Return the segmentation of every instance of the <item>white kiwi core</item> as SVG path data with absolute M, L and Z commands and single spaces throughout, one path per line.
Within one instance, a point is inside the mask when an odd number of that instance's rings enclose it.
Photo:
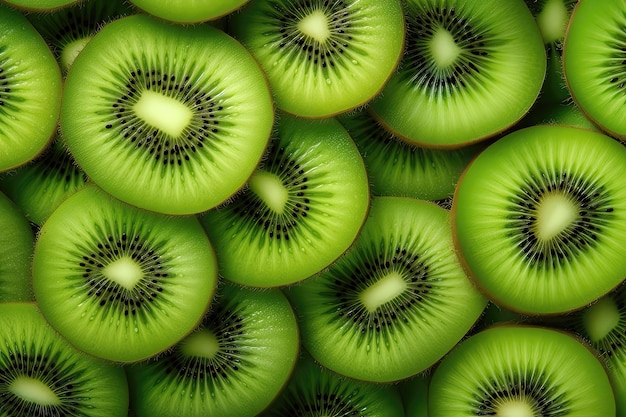
M 219 350 L 219 342 L 214 333 L 207 329 L 201 330 L 190 334 L 181 344 L 181 349 L 184 354 L 189 356 L 213 359 Z
M 451 33 L 445 29 L 439 28 L 430 41 L 430 50 L 433 58 L 438 66 L 442 68 L 448 67 L 455 62 L 462 50 L 456 43 Z
M 542 10 L 537 17 L 536 20 L 542 34 L 543 39 L 546 44 L 560 40 L 564 38 L 569 17 L 568 11 L 562 0 L 548 0 L 544 5 Z
M 544 196 L 537 206 L 537 214 L 536 235 L 541 240 L 550 240 L 568 228 L 579 216 L 579 208 L 577 204 L 573 202 L 564 195 L 560 193 L 551 193 Z
M 67 44 L 63 49 L 60 56 L 60 62 L 63 69 L 67 71 L 74 61 L 75 59 L 82 50 L 87 43 L 91 40 L 91 37 L 86 37 L 77 39 Z
M 276 175 L 263 171 L 256 171 L 250 178 L 248 184 L 251 190 L 273 211 L 278 214 L 282 214 L 289 197 L 288 191 L 284 186 L 282 182 Z
M 102 270 L 103 275 L 110 280 L 113 281 L 127 289 L 131 290 L 143 276 L 143 272 L 140 266 L 131 258 L 127 256 L 124 256 L 106 265 Z
M 152 126 L 160 130 L 173 137 L 178 137 L 184 130 L 188 126 L 193 114 L 190 108 L 173 98 L 150 90 L 146 90 L 142 92 L 140 97 L 133 107 L 133 110 L 140 119 Z
M 586 309 L 583 315 L 583 321 L 584 327 L 592 341 L 596 342 L 606 337 L 614 328 L 618 326 L 620 319 L 620 315 L 618 307 L 610 297 L 606 297 L 601 299 Z
M 20 375 L 9 385 L 8 389 L 9 391 L 23 400 L 43 406 L 61 405 L 61 401 L 55 393 L 45 384 L 39 380 L 24 375 Z
M 512 399 L 504 402 L 498 406 L 495 416 L 498 417 L 535 417 L 536 414 L 530 405 L 525 401 L 516 399 Z
M 330 35 L 330 31 L 327 18 L 321 10 L 315 10 L 299 21 L 297 25 L 298 30 L 304 34 L 320 42 L 324 42 Z
M 408 286 L 400 273 L 394 271 L 387 274 L 370 286 L 361 292 L 359 296 L 360 300 L 369 312 L 373 312 L 381 306 L 397 297 L 405 291 Z

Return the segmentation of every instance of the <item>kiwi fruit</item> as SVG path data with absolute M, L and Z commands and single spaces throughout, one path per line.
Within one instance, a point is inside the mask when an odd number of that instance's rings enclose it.
M 225 204 L 203 214 L 200 219 L 215 247 L 221 276 L 228 280 L 244 285 L 259 287 L 285 286 L 303 280 L 321 271 L 344 253 L 356 238 L 365 220 L 369 206 L 369 186 L 364 163 L 351 137 L 336 119 L 303 119 L 281 113 L 271 139 L 268 151 L 242 191 Z
M 65 75 L 78 54 L 98 30 L 109 22 L 121 17 L 136 12 L 125 0 L 86 0 L 52 12 L 44 13 L 30 13 L 25 15 L 50 46 Z
M 33 159 L 45 149 L 55 133 L 61 105 L 62 83 L 60 69 L 49 47 L 37 31 L 21 13 L 0 3 L 0 172 L 9 170 L 24 164 Z
M 49 326 L 35 303 L 17 303 L 0 303 L 0 397 L 0 415 L 9 417 L 39 417 L 62 416 L 107 417 L 127 417 L 129 400 L 127 380 L 123 369 L 111 363 L 97 359 L 79 352 Z
M 626 283 L 622 283 L 616 289 L 585 308 L 574 313 L 556 317 L 552 320 L 546 320 L 547 325 L 554 326 L 575 333 L 584 339 L 597 353 L 606 367 L 614 391 L 617 404 L 617 417 L 626 417 Z
M 626 277 L 626 229 L 626 197 L 622 179 L 626 176 L 626 148 L 613 138 L 594 131 L 561 125 L 538 125 L 512 132 L 489 146 L 470 164 L 458 183 L 452 207 L 455 242 L 460 256 L 470 275 L 481 290 L 499 305 L 516 312 L 528 314 L 556 314 L 581 308 L 614 289 Z
M 429 417 L 469 416 L 562 417 L 615 416 L 615 398 L 605 369 L 591 350 L 569 334 L 551 329 L 531 326 L 500 325 L 489 328 L 465 340 L 454 348 L 434 370 L 429 388 Z
M 626 23 L 626 1 L 605 0 L 593 1 L 579 0 L 572 13 L 563 48 L 563 63 L 566 80 L 573 99 L 586 114 L 605 131 L 616 137 L 626 138 L 626 126 L 622 114 L 624 102 L 623 94 L 626 81 L 622 68 L 626 63 L 626 41 L 623 36 L 623 28 Z
M 152 15 L 166 20 L 178 23 L 196 23 L 216 20 L 231 13 L 244 5 L 250 0 L 216 0 L 208 1 L 186 0 L 130 0 L 135 6 Z
M 31 261 L 33 254 L 35 237 L 27 219 L 11 199 L 7 197 L 4 193 L 0 192 L 0 238 L 0 303 L 14 301 L 29 301 L 33 299 L 31 284 Z
M 0 189 L 14 201 L 28 220 L 38 226 L 42 225 L 56 207 L 67 197 L 88 183 L 88 179 L 82 171 L 76 164 L 59 137 L 57 135 L 51 145 L 39 156 L 32 161 L 11 171 L 0 174 Z
M 477 146 L 470 146 L 454 150 L 435 149 L 418 146 L 399 138 L 379 123 L 368 110 L 364 109 L 340 116 L 339 119 L 352 136 L 365 162 L 370 181 L 372 194 L 405 197 L 436 201 L 451 197 L 459 177 L 469 162 L 478 151 Z
M 216 300 L 198 328 L 169 351 L 153 360 L 149 360 L 127 367 L 130 387 L 131 405 L 137 416 L 162 417 L 178 416 L 183 417 L 208 416 L 233 417 L 253 417 L 268 406 L 287 383 L 297 359 L 299 350 L 298 326 L 292 308 L 284 294 L 278 289 L 260 291 L 223 282 L 216 293 Z
M 401 396 L 394 385 L 380 385 L 352 379 L 339 375 L 317 364 L 307 352 L 303 351 L 301 356 L 297 363 L 294 373 L 285 389 L 277 399 L 258 417 L 307 417 L 328 416 L 391 417 L 405 417 Z
M 533 17 L 523 0 L 485 0 L 480 2 L 469 0 L 407 0 L 403 2 L 406 22 L 406 47 L 397 71 L 386 84 L 381 94 L 369 104 L 378 119 L 398 136 L 427 147 L 444 148 L 459 147 L 494 136 L 512 126 L 524 116 L 534 103 L 542 86 L 546 69 L 546 55 L 542 37 Z
M 217 267 L 212 246 L 197 219 L 192 216 L 169 216 L 142 210 L 113 198 L 94 185 L 88 185 L 71 195 L 58 206 L 41 228 L 35 247 L 33 263 L 33 286 L 35 297 L 44 316 L 57 331 L 79 349 L 94 356 L 117 362 L 135 362 L 155 355 L 167 349 L 179 341 L 196 327 L 210 304 L 217 280 Z
M 86 0 L 1 0 L 4 2 L 24 12 L 50 12 L 76 4 L 82 1 L 88 1 Z
M 169 24 L 141 13 L 118 19 L 104 26 L 79 53 L 67 74 L 60 121 L 62 135 L 73 157 L 89 178 L 116 198 L 138 207 L 167 214 L 185 215 L 203 212 L 223 202 L 243 186 L 256 167 L 268 143 L 274 116 L 273 104 L 265 77 L 255 60 L 243 46 L 222 31 L 209 25 L 181 25 Z
M 251 51 L 267 74 L 277 107 L 284 111 L 303 117 L 318 118 L 333 116 L 364 105 L 377 95 L 396 68 L 403 50 L 404 34 L 404 20 L 401 5 L 399 0 L 286 0 L 252 0 L 232 15 L 229 20 L 229 31 Z
M 368 217 L 356 242 L 346 253 L 325 271 L 287 289 L 299 319 L 303 345 L 319 363 L 333 371 L 355 379 L 382 383 L 402 380 L 415 375 L 431 367 L 459 342 L 479 318 L 487 301 L 471 284 L 455 254 L 451 235 L 449 212 L 431 202 L 401 197 L 373 197 Z

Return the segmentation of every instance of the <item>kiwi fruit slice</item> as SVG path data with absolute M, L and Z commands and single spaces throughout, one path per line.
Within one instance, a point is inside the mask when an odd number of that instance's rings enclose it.
M 515 131 L 490 145 L 471 163 L 458 184 L 452 207 L 456 245 L 465 265 L 476 283 L 489 297 L 505 308 L 527 314 L 555 314 L 581 308 L 615 288 L 626 275 L 626 191 L 623 186 L 623 179 L 626 175 L 626 149 L 617 141 L 603 134 L 589 130 L 557 125 L 538 125 Z
M 86 0 L 60 9 L 50 13 L 30 13 L 25 15 L 50 46 L 62 69 L 65 74 L 80 51 L 99 29 L 108 23 L 121 17 L 136 12 L 125 0 Z
M 243 186 L 256 167 L 268 143 L 274 116 L 273 104 L 265 77 L 255 60 L 242 45 L 220 30 L 208 25 L 181 25 L 169 24 L 142 14 L 121 18 L 104 26 L 80 52 L 67 74 L 60 121 L 62 134 L 76 162 L 95 183 L 118 199 L 142 208 L 163 213 L 180 215 L 200 213 L 222 203 Z
M 278 108 L 298 116 L 316 118 L 326 117 L 345 112 L 367 103 L 380 91 L 395 69 L 402 53 L 404 38 L 404 21 L 400 0 L 336 0 L 252 0 L 231 16 L 228 30 L 246 46 L 257 59 L 267 74 Z
M 449 150 L 426 148 L 407 142 L 396 136 L 376 120 L 370 112 L 365 109 L 340 116 L 339 120 L 347 129 L 353 138 L 365 162 L 370 182 L 372 194 L 407 197 L 429 200 L 442 200 L 452 196 L 457 182 L 462 172 L 478 150 L 476 145 L 453 150 Z
M 88 185 L 73 194 L 61 203 L 42 226 L 35 247 L 33 265 L 33 289 L 43 315 L 57 331 L 79 349 L 94 356 L 117 362 L 134 362 L 150 357 L 167 349 L 179 341 L 196 327 L 207 309 L 213 296 L 217 279 L 217 267 L 212 247 L 198 220 L 192 216 L 168 216 L 138 209 L 111 197 L 94 185 Z
M 429 388 L 429 417 L 469 416 L 562 417 L 615 416 L 615 399 L 607 374 L 601 363 L 588 347 L 569 334 L 547 328 L 528 326 L 501 325 L 489 328 L 463 341 L 438 365 L 433 374 Z
M 0 303 L 0 396 L 0 415 L 14 417 L 72 416 L 99 417 L 127 417 L 129 400 L 127 380 L 123 369 L 111 363 L 97 359 L 79 352 L 49 326 L 35 303 Z
M 127 367 L 131 396 L 131 405 L 137 416 L 162 417 L 178 416 L 182 417 L 211 416 L 253 417 L 268 406 L 284 387 L 288 380 L 298 357 L 299 345 L 298 327 L 292 308 L 284 294 L 278 289 L 260 291 L 224 282 L 218 289 L 215 302 L 197 329 L 164 355 Z
M 307 120 L 281 113 L 266 154 L 244 189 L 226 204 L 203 214 L 200 218 L 216 250 L 220 273 L 225 279 L 245 285 L 257 287 L 283 286 L 303 280 L 325 268 L 344 253 L 356 238 L 365 220 L 369 206 L 369 186 L 364 163 L 351 137 L 335 118 Z
M 136 6 L 146 12 L 160 18 L 179 23 L 196 23 L 215 20 L 231 13 L 244 5 L 250 0 L 217 0 L 207 1 L 185 0 L 129 0 Z
M 34 158 L 46 148 L 56 130 L 61 104 L 61 71 L 49 47 L 29 21 L 20 12 L 0 3 L 0 173 L 24 164 Z
M 31 284 L 31 261 L 34 249 L 35 237 L 28 221 L 13 201 L 0 191 L 0 248 L 0 303 L 14 301 L 29 301 L 33 299 Z
M 623 28 L 626 23 L 626 2 L 610 0 L 587 1 L 581 0 L 577 4 L 572 14 L 564 42 L 563 59 L 564 71 L 569 89 L 574 100 L 587 115 L 604 130 L 614 136 L 626 139 L 626 124 L 622 115 L 622 110 L 625 102 L 623 96 L 626 80 L 623 69 L 626 64 L 626 41 L 623 36 Z
M 300 320 L 303 345 L 320 364 L 336 372 L 349 377 L 372 382 L 388 382 L 401 380 L 417 374 L 431 367 L 461 340 L 478 319 L 487 301 L 471 284 L 455 254 L 450 226 L 449 212 L 431 202 L 399 197 L 373 197 L 368 217 L 356 242 L 345 255 L 320 274 L 288 289 L 292 302 Z
M 59 204 L 70 195 L 87 184 L 88 180 L 82 170 L 78 167 L 58 136 L 53 142 L 39 157 L 27 164 L 21 166 L 15 170 L 0 174 L 0 189 L 14 201 L 28 220 L 40 227 Z
M 423 146 L 442 148 L 458 147 L 494 136 L 513 125 L 524 116 L 534 103 L 542 86 L 546 69 L 546 55 L 542 37 L 533 17 L 523 0 L 486 0 L 478 2 L 469 0 L 405 0 L 404 5 L 406 20 L 406 48 L 398 70 L 387 83 L 381 94 L 369 104 L 380 121 L 397 135 Z
M 68 7 L 81 1 L 88 1 L 86 0 L 4 0 L 2 1 L 23 11 L 38 12 L 51 12 L 63 8 Z
M 283 417 L 287 416 L 300 417 L 334 416 L 385 417 L 405 417 L 402 400 L 396 386 L 375 384 L 343 377 L 317 364 L 306 351 L 303 351 L 287 387 L 265 412 L 261 413 L 258 417 Z

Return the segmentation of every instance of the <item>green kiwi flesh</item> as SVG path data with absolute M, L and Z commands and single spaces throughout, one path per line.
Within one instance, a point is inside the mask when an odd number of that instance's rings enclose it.
M 75 346 L 91 355 L 118 362 L 135 362 L 152 356 L 170 347 L 195 328 L 207 309 L 212 298 L 217 280 L 217 267 L 212 247 L 202 227 L 195 217 L 183 216 L 173 217 L 138 209 L 112 198 L 94 185 L 89 185 L 74 193 L 60 204 L 41 228 L 35 247 L 33 266 L 33 289 L 43 314 L 53 327 Z
M 303 345 L 320 364 L 336 372 L 349 377 L 373 382 L 391 382 L 411 377 L 431 367 L 461 340 L 478 319 L 487 301 L 472 285 L 455 255 L 447 211 L 433 203 L 402 197 L 373 197 L 368 217 L 356 242 L 345 255 L 320 274 L 287 289 L 300 321 Z
M 317 364 L 305 350 L 298 361 L 294 373 L 285 389 L 277 399 L 265 412 L 261 413 L 258 417 L 281 417 L 290 416 L 307 417 L 330 416 L 389 417 L 405 417 L 401 396 L 395 386 L 370 383 L 343 377 Z
M 406 49 L 397 71 L 388 82 L 380 95 L 371 102 L 371 108 L 379 119 L 395 134 L 423 146 L 442 148 L 452 148 L 491 137 L 513 125 L 525 115 L 536 99 L 542 86 L 546 69 L 546 55 L 542 38 L 534 19 L 523 0 L 485 0 L 481 1 L 437 0 L 409 0 L 404 2 L 407 30 Z
M 15 204 L 5 194 L 0 192 L 0 303 L 14 301 L 29 301 L 33 299 L 31 284 L 31 261 L 33 253 L 35 237 L 28 221 L 24 215 Z
M 347 129 L 353 138 L 365 162 L 371 185 L 372 194 L 381 195 L 407 197 L 434 201 L 448 198 L 452 196 L 457 182 L 462 172 L 478 150 L 475 145 L 452 150 L 426 148 L 415 145 L 396 136 L 377 121 L 370 112 L 365 109 L 340 116 L 339 120 Z
M 555 314 L 581 308 L 605 294 L 618 285 L 626 275 L 626 191 L 622 185 L 626 174 L 626 149 L 617 141 L 603 134 L 589 130 L 559 125 L 544 125 L 530 127 L 513 132 L 490 145 L 471 163 L 458 184 L 452 207 L 456 244 L 463 261 L 477 285 L 492 299 L 502 306 L 514 311 L 529 314 Z
M 569 334 L 542 327 L 502 325 L 489 328 L 467 339 L 457 346 L 435 369 L 429 388 L 429 417 L 473 417 L 477 416 L 528 417 L 565 417 L 615 416 L 615 399 L 607 374 L 601 363 L 591 350 Z
M 70 195 L 87 184 L 88 179 L 76 164 L 58 136 L 57 136 L 49 147 L 40 155 L 32 161 L 13 170 L 0 174 L 0 189 L 10 197 L 21 210 L 29 221 L 37 225 L 41 226 L 57 206 Z
M 626 62 L 626 41 L 622 35 L 624 24 L 626 24 L 626 2 L 611 0 L 587 1 L 583 0 L 578 2 L 572 14 L 565 39 L 563 55 L 564 72 L 571 95 L 580 108 L 596 123 L 604 130 L 614 136 L 626 139 L 626 124 L 623 117 L 625 78 L 623 69 Z
M 145 15 L 138 14 L 119 19 L 108 24 L 99 31 L 78 55 L 67 74 L 60 123 L 64 139 L 77 163 L 91 179 L 106 191 L 123 201 L 148 210 L 177 215 L 201 213 L 225 201 L 243 185 L 256 167 L 268 142 L 273 122 L 273 105 L 266 80 L 256 62 L 243 46 L 220 30 L 208 25 L 177 25 L 163 22 Z
M 89 0 L 2 0 L 6 3 L 19 9 L 23 11 L 40 12 L 51 12 L 61 8 L 68 7 L 79 2 Z
M 367 215 L 370 194 L 366 170 L 359 152 L 347 131 L 333 118 L 322 120 L 297 118 L 286 114 L 280 116 L 267 153 L 245 188 L 225 205 L 211 210 L 200 217 L 215 248 L 221 276 L 233 282 L 256 287 L 268 287 L 286 285 L 305 279 L 328 266 L 350 246 L 358 234 Z
M 404 37 L 404 21 L 401 5 L 398 0 L 294 0 L 252 0 L 231 17 L 229 31 L 247 47 L 258 60 L 267 74 L 278 108 L 296 115 L 315 118 L 332 116 L 360 106 L 371 100 L 382 88 L 396 67 L 402 53 Z
M 0 3 L 0 171 L 6 171 L 26 163 L 41 153 L 51 140 L 56 129 L 61 105 L 62 82 L 60 69 L 49 47 L 23 14 Z
M 259 291 L 224 282 L 218 289 L 215 302 L 197 329 L 165 354 L 155 359 L 136 364 L 127 368 L 131 395 L 131 405 L 137 416 L 162 417 L 178 416 L 183 417 L 207 416 L 234 417 L 253 417 L 268 406 L 284 387 L 290 377 L 298 355 L 299 347 L 298 327 L 292 308 L 284 294 L 277 289 Z
M 148 13 L 163 19 L 179 23 L 196 23 L 214 20 L 231 13 L 244 5 L 250 0 L 219 0 L 207 1 L 185 0 L 130 0 L 134 5 Z
M 35 303 L 0 303 L 0 386 L 0 415 L 9 417 L 68 416 L 101 417 L 126 417 L 129 403 L 127 380 L 123 368 L 84 354 L 75 349 L 48 325 Z

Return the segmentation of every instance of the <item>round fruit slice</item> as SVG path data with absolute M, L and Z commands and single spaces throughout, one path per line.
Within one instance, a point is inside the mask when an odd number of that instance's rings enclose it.
M 127 417 L 129 400 L 127 381 L 124 371 L 121 367 L 92 357 L 79 352 L 53 330 L 44 319 L 35 303 L 0 303 L 0 386 L 0 415 L 14 417 L 60 416 Z
M 401 197 L 375 197 L 372 201 L 369 215 L 357 240 L 347 253 L 319 275 L 288 289 L 299 318 L 304 346 L 319 363 L 334 371 L 352 378 L 375 382 L 390 382 L 410 377 L 429 368 L 449 351 L 469 330 L 478 319 L 488 301 L 471 284 L 455 254 L 449 223 L 449 212 L 433 203 Z
M 316 364 L 307 352 L 303 352 L 297 364 L 293 375 L 287 387 L 275 401 L 258 417 L 274 417 L 297 416 L 307 417 L 322 416 L 394 417 L 401 417 L 405 415 L 400 394 L 395 387 L 375 384 L 342 377 Z
M 492 144 L 475 159 L 460 179 L 453 202 L 453 220 L 457 246 L 464 261 L 479 287 L 499 304 L 515 311 L 532 314 L 559 313 L 583 307 L 616 287 L 626 275 L 626 188 L 622 185 L 626 174 L 626 149 L 617 141 L 603 134 L 588 130 L 562 126 L 534 126 L 511 133 Z
M 248 0 L 212 0 L 208 1 L 188 0 L 130 0 L 131 3 L 140 8 L 146 12 L 163 19 L 179 23 L 197 23 L 217 19 L 230 13 L 244 5 Z
M 290 304 L 283 293 L 277 289 L 258 291 L 241 287 L 226 282 L 219 288 L 215 303 L 198 328 L 167 353 L 155 359 L 127 367 L 131 396 L 131 406 L 139 417 L 171 417 L 224 416 L 253 417 L 269 405 L 287 383 L 296 361 L 299 348 L 299 340 L 297 323 Z
M 249 286 L 268 287 L 290 284 L 304 279 L 318 272 L 333 262 L 350 246 L 357 236 L 365 219 L 369 205 L 369 187 L 364 162 L 348 133 L 336 119 L 306 120 L 282 114 L 267 154 L 248 182 L 247 187 L 226 205 L 207 212 L 200 218 L 215 246 L 221 275 L 228 280 Z
M 518 326 L 500 326 L 487 329 L 467 339 L 456 347 L 436 368 L 431 380 L 429 390 L 429 417 L 472 417 L 476 416 L 555 417 L 615 416 L 615 400 L 607 374 L 600 362 L 587 347 L 568 334 L 546 328 Z
M 533 17 L 523 0 L 409 0 L 404 2 L 407 28 L 406 49 L 398 70 L 386 85 L 381 95 L 370 104 L 377 117 L 397 135 L 423 146 L 436 147 L 456 147 L 493 136 L 514 124 L 525 115 L 535 101 L 542 86 L 546 69 L 546 55 L 542 37 Z
M 155 355 L 176 343 L 196 327 L 211 301 L 217 280 L 217 268 L 212 247 L 199 222 L 193 217 L 172 217 L 138 209 L 110 197 L 95 186 L 91 185 L 83 188 L 66 199 L 50 216 L 41 229 L 35 248 L 33 267 L 33 285 L 36 298 L 46 319 L 55 328 L 76 347 L 92 355 L 113 361 L 133 362 Z
M 575 101 L 588 116 L 609 133 L 622 138 L 626 138 L 626 122 L 623 116 L 623 109 L 626 102 L 624 95 L 626 83 L 626 73 L 624 69 L 626 62 L 626 40 L 623 35 L 623 29 L 626 24 L 626 0 L 595 0 L 591 1 L 581 0 L 574 9 L 565 39 L 563 55 L 564 70 L 568 86 Z
M 142 15 L 133 15 L 109 23 L 98 32 L 79 54 L 67 74 L 61 114 L 61 127 L 64 138 L 76 161 L 90 178 L 103 189 L 119 199 L 142 208 L 169 214 L 189 214 L 203 212 L 226 200 L 244 184 L 257 165 L 269 139 L 274 115 L 269 88 L 261 69 L 243 46 L 223 32 L 208 25 L 187 26 L 170 24 Z
M 278 107 L 287 112 L 305 117 L 321 118 L 344 112 L 362 105 L 369 101 L 380 91 L 395 69 L 402 53 L 404 37 L 404 22 L 401 5 L 398 0 L 342 0 L 338 1 L 318 0 L 253 0 L 232 16 L 229 29 L 256 57 L 267 74 Z
M 35 29 L 23 15 L 5 5 L 0 4 L 0 171 L 6 171 L 26 163 L 42 152 L 52 138 L 57 126 L 61 101 L 62 85 L 60 68 L 47 44 Z

